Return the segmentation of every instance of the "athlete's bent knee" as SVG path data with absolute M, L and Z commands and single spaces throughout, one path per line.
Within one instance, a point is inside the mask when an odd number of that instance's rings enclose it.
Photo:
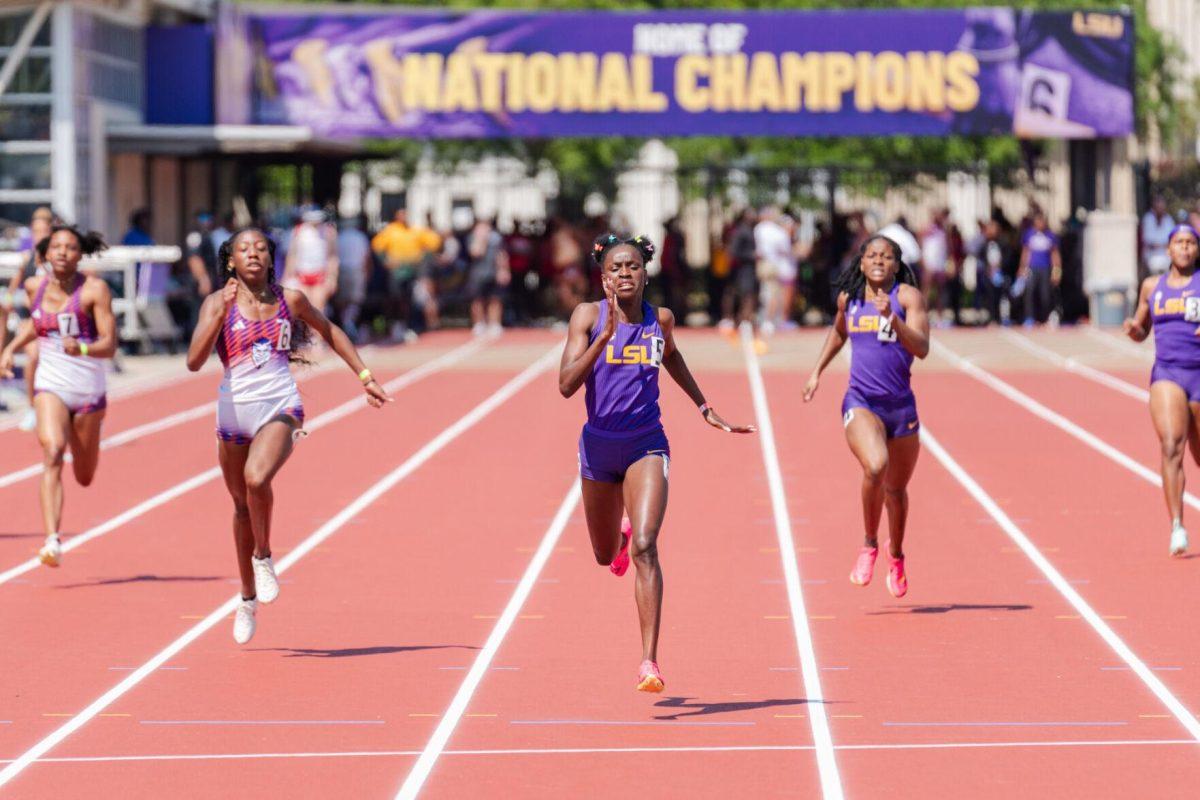
M 1162 456 L 1165 461 L 1174 462 L 1181 462 L 1184 454 L 1185 443 L 1183 437 L 1167 437 L 1162 440 L 1161 446 Z
M 245 472 L 244 479 L 247 491 L 253 493 L 257 493 L 270 488 L 270 479 L 269 475 L 266 471 L 255 469 L 250 469 Z
M 887 471 L 888 465 L 887 459 L 869 459 L 863 464 L 864 478 L 873 484 L 878 484 L 882 482 L 883 478 Z
M 648 566 L 656 562 L 658 558 L 657 539 L 658 530 L 650 532 L 640 532 L 634 535 L 631 547 L 631 555 L 634 560 Z
M 61 466 L 65 457 L 66 445 L 64 441 L 51 441 L 43 443 L 44 465 L 49 466 Z

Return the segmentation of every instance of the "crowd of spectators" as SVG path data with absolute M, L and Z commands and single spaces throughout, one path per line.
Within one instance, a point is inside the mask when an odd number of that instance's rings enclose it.
M 1081 220 L 1067 219 L 1055 228 L 1033 200 L 1021 220 L 1009 220 L 999 209 L 962 231 L 945 208 L 937 209 L 919 226 L 902 216 L 885 222 L 858 211 L 800 224 L 801 216 L 775 204 L 732 212 L 722 230 L 697 248 L 678 218 L 666 221 L 648 296 L 690 324 L 716 324 L 727 330 L 743 319 L 752 322 L 764 336 L 795 326 L 827 324 L 834 312 L 836 280 L 872 232 L 894 239 L 921 282 L 935 326 L 1072 322 L 1088 312 L 1082 289 Z M 357 340 L 410 341 L 422 332 L 466 321 L 477 336 L 497 336 L 505 326 L 562 324 L 580 301 L 600 297 L 599 274 L 587 258 L 594 236 L 611 228 L 626 234 L 620 221 L 606 218 L 524 220 L 498 227 L 494 219 L 476 218 L 469 208 L 456 208 L 449 226 L 438 230 L 400 208 L 378 230 L 369 230 L 365 218 L 339 219 L 328 209 L 310 206 L 294 210 L 281 224 L 258 221 L 278 242 L 276 271 L 280 283 L 302 290 Z M 243 222 L 230 212 L 219 216 L 206 212 L 197 214 L 185 238 L 181 263 L 161 266 L 165 276 L 157 284 L 182 337 L 190 336 L 202 298 L 225 282 L 216 261 L 221 246 Z M 1139 228 L 1143 275 L 1165 269 L 1165 236 L 1178 219 L 1200 225 L 1200 208 L 1171 215 L 1163 198 L 1155 197 Z M 120 244 L 153 245 L 151 211 L 134 211 Z M 40 208 L 30 229 L 46 224 L 52 213 Z M 706 254 L 702 263 L 689 263 L 688 254 Z M 0 324 L 10 305 L 0 303 Z

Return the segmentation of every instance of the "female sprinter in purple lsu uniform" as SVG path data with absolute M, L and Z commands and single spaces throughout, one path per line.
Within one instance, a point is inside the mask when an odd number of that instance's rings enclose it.
M 0 356 L 0 377 L 12 377 L 12 354 L 34 341 L 39 341 L 40 360 L 34 381 L 34 402 L 38 436 L 45 457 L 40 497 L 46 540 L 38 555 L 42 565 L 58 567 L 63 553 L 59 532 L 63 509 L 62 469 L 66 450 L 70 449 L 75 480 L 83 487 L 91 485 L 99 464 L 101 426 L 107 410 L 105 360 L 112 358 L 118 345 L 110 291 L 105 281 L 79 272 L 80 259 L 106 248 L 100 234 L 83 232 L 71 226 L 55 225 L 49 236 L 36 244 L 39 256 L 48 264 L 46 272 L 26 279 L 25 290 L 30 299 L 30 318 Z
M 1185 476 L 1183 464 L 1186 442 L 1190 442 L 1193 458 L 1200 464 L 1200 279 L 1197 275 L 1197 262 L 1200 246 L 1197 230 L 1186 224 L 1175 227 L 1168 237 L 1168 252 L 1171 262 L 1169 271 L 1160 276 L 1151 276 L 1143 281 L 1137 307 L 1133 317 L 1124 321 L 1123 330 L 1135 342 L 1144 342 L 1153 326 L 1156 356 L 1151 375 L 1150 411 L 1154 426 L 1161 442 L 1161 472 L 1165 498 L 1172 525 L 1169 553 L 1177 557 L 1188 549 L 1188 536 L 1182 522 Z
M 811 401 L 818 387 L 821 373 L 849 339 L 853 345 L 849 386 L 841 408 L 849 447 L 863 468 L 862 498 L 865 540 L 849 578 L 853 584 L 864 586 L 870 582 L 878 553 L 877 532 L 884 504 L 888 509 L 890 566 L 886 584 L 894 597 L 903 597 L 907 591 L 903 546 L 908 508 L 907 488 L 919 456 L 919 422 L 909 371 L 914 357 L 924 358 L 929 352 L 929 326 L 924 302 L 911 269 L 902 262 L 898 244 L 877 234 L 868 239 L 840 279 L 836 318 L 803 395 L 805 402 Z
M 228 279 L 224 287 L 206 297 L 187 356 L 188 369 L 198 371 L 216 348 L 225 368 L 217 405 L 218 459 L 235 507 L 233 525 L 243 597 L 234 616 L 234 641 L 245 645 L 255 633 L 257 602 L 272 603 L 279 591 L 270 549 L 270 530 L 273 505 L 272 480 L 292 452 L 294 439 L 302 427 L 305 412 L 288 365 L 307 344 L 312 329 L 360 376 L 369 404 L 377 408 L 390 399 L 363 364 L 351 341 L 298 291 L 282 289 L 274 280 L 275 243 L 258 229 L 244 229 L 221 245 L 217 260 Z
M 605 301 L 579 304 L 573 312 L 560 369 L 560 392 L 568 398 L 584 385 L 587 420 L 579 440 L 579 461 L 585 514 L 595 558 L 619 577 L 628 569 L 631 548 L 637 575 L 635 590 L 643 647 L 637 690 L 660 693 L 665 686 L 656 662 L 663 586 L 656 543 L 666 509 L 668 480 L 669 446 L 660 421 L 658 374 L 662 365 L 699 408 L 706 422 L 727 432 L 748 433 L 754 428 L 728 425 L 707 403 L 673 341 L 674 316 L 669 309 L 653 307 L 642 298 L 648 277 L 645 268 L 655 250 L 646 236 L 625 240 L 609 233 L 595 240 L 592 256 L 601 269 Z M 629 522 L 621 523 L 627 509 Z

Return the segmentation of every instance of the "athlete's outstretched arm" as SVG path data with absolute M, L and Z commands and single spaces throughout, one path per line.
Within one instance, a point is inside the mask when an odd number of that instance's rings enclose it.
M 1153 323 L 1150 306 L 1150 298 L 1158 279 L 1157 277 L 1148 277 L 1143 282 L 1140 288 L 1138 302 L 1132 317 L 1124 320 L 1122 327 L 1124 333 L 1135 342 L 1142 342 L 1148 337 Z
M 930 348 L 930 329 L 924 297 L 917 288 L 907 285 L 902 285 L 898 293 L 898 300 L 906 313 L 906 319 L 901 319 L 899 315 L 892 314 L 890 322 L 899 342 L 915 357 L 923 359 L 928 355 Z M 890 303 L 887 309 L 890 314 Z
M 711 425 L 727 432 L 740 433 L 752 433 L 757 429 L 753 426 L 733 425 L 727 422 L 711 407 L 706 407 L 706 400 L 696 381 L 674 341 L 673 334 L 675 319 L 672 311 L 665 308 L 658 308 L 659 325 L 664 333 L 665 345 L 662 363 L 672 378 L 697 406 L 704 409 L 704 419 Z
M 115 355 L 118 343 L 115 318 L 112 308 L 111 290 L 103 280 L 89 278 L 83 292 L 88 293 L 92 302 L 92 315 L 95 322 L 97 337 L 95 341 L 87 345 L 87 356 L 95 358 L 111 358 Z M 83 354 L 83 347 L 75 337 L 65 336 L 62 340 L 63 351 L 69 355 L 76 356 Z
M 610 293 L 605 281 L 606 300 L 602 301 L 609 305 L 605 327 L 592 343 L 588 341 L 591 329 L 596 323 L 599 313 L 599 306 L 589 302 L 580 303 L 574 310 L 570 320 L 567 340 L 560 364 L 559 387 L 563 398 L 570 398 L 582 386 L 616 329 L 616 298 Z
M 199 313 L 199 318 L 190 343 L 187 356 L 187 368 L 193 372 L 200 370 L 207 361 L 213 350 L 225 321 L 229 306 L 236 301 L 238 284 L 236 278 L 230 277 L 223 288 L 205 297 Z
M 837 308 L 834 320 L 826 339 L 816 365 L 805 386 L 803 398 L 804 402 L 810 402 L 818 389 L 821 374 L 828 365 L 844 346 L 848 338 L 845 314 L 847 298 L 846 293 L 839 293 L 837 301 Z
M 284 293 L 289 309 L 296 318 L 308 324 L 361 379 L 365 376 L 363 387 L 368 396 L 368 403 L 377 408 L 388 402 L 393 402 L 391 398 L 366 367 L 353 344 L 341 328 L 331 323 L 322 312 L 314 307 L 302 292 L 285 288 Z

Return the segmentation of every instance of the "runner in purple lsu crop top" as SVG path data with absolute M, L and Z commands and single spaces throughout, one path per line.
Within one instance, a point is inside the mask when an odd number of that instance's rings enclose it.
M 805 402 L 811 401 L 818 387 L 821 374 L 849 339 L 852 349 L 849 386 L 841 407 L 848 445 L 863 468 L 862 498 L 865 538 L 850 576 L 851 583 L 865 587 L 871 580 L 878 551 L 877 532 L 885 504 L 888 511 L 890 563 L 886 586 L 894 597 L 903 597 L 908 590 L 903 547 L 908 509 L 907 486 L 913 474 L 919 452 L 919 420 L 909 372 L 914 357 L 924 358 L 929 352 L 929 326 L 924 302 L 911 269 L 903 263 L 899 246 L 889 238 L 875 234 L 865 242 L 854 261 L 840 276 L 836 318 L 803 395 Z
M 646 237 L 623 240 L 610 233 L 597 238 L 591 255 L 602 274 L 605 299 L 597 303 L 582 303 L 574 309 L 560 369 L 560 392 L 569 398 L 584 385 L 587 419 L 578 442 L 583 504 L 596 561 L 621 577 L 632 559 L 636 566 L 636 592 L 643 647 L 637 690 L 660 693 L 665 685 L 656 662 L 663 584 L 656 543 L 666 508 L 670 450 L 660 419 L 658 376 L 662 366 L 695 403 L 707 423 L 726 432 L 749 433 L 753 427 L 728 425 L 706 402 L 673 339 L 674 318 L 670 310 L 653 307 L 643 299 L 653 247 Z

